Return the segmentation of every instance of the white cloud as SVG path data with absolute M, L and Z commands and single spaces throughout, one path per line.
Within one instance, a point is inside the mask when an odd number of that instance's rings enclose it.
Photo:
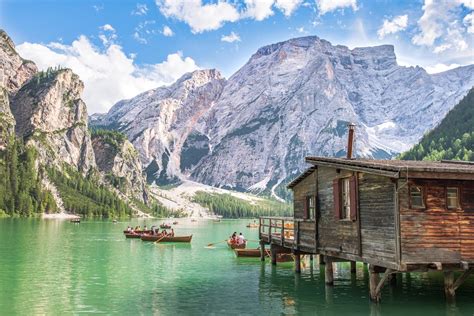
M 88 106 L 89 113 L 105 112 L 116 102 L 122 99 L 130 98 L 144 91 L 173 82 L 185 73 L 199 68 L 191 57 L 185 57 L 179 52 L 168 55 L 167 59 L 158 64 L 143 66 L 136 65 L 133 56 L 127 56 L 119 45 L 112 44 L 103 51 L 93 45 L 86 36 L 81 36 L 70 45 L 65 45 L 60 43 L 40 44 L 26 42 L 17 46 L 17 50 L 23 57 L 34 61 L 40 69 L 45 69 L 51 66 L 60 65 L 71 69 L 78 74 L 85 84 L 83 98 Z
M 92 6 L 95 11 L 98 12 L 104 9 L 104 6 L 102 5 L 94 5 Z
M 115 30 L 110 24 L 106 24 L 100 27 L 100 29 L 104 31 L 105 31 L 115 32 Z
M 149 39 L 153 36 L 159 33 L 154 27 L 156 23 L 156 21 L 152 20 L 146 20 L 148 21 L 140 22 L 135 29 L 133 34 L 133 38 L 138 42 L 142 44 L 147 44 Z
M 136 8 L 130 13 L 133 15 L 146 15 L 148 11 L 146 4 L 143 4 L 137 3 Z
M 242 15 L 242 17 L 247 18 L 252 18 L 258 21 L 261 21 L 273 15 L 274 13 L 272 9 L 273 3 L 274 5 L 274 0 L 245 0 L 246 9 Z
M 239 35 L 233 32 L 232 32 L 228 35 L 224 35 L 221 37 L 221 41 L 230 43 L 237 42 L 235 41 L 240 42 L 241 40 Z
M 461 0 L 425 0 L 423 7 L 423 15 L 418 21 L 419 32 L 412 38 L 412 42 L 417 45 L 424 46 L 435 46 L 434 53 L 440 53 L 448 50 L 452 50 L 460 52 L 467 50 L 469 46 L 466 41 L 466 35 L 471 43 L 473 41 L 469 27 L 463 19 L 464 25 L 460 21 L 462 12 L 461 5 L 474 10 L 474 0 L 469 0 L 465 1 Z
M 448 65 L 440 63 L 430 66 L 426 66 L 425 69 L 430 74 L 442 72 L 459 67 L 461 65 L 453 63 L 453 64 Z
M 397 16 L 391 21 L 384 19 L 383 24 L 377 33 L 379 38 L 382 39 L 387 35 L 396 33 L 400 31 L 405 30 L 408 24 L 408 16 L 406 15 L 399 15 L 401 16 Z
M 155 0 L 158 7 L 163 15 L 168 18 L 173 18 L 186 23 L 190 26 L 193 33 L 200 33 L 218 29 L 228 22 L 235 22 L 239 20 L 247 18 L 261 21 L 273 15 L 273 5 L 286 16 L 290 16 L 301 4 L 303 0 L 244 0 L 243 6 L 238 6 L 235 1 L 218 0 L 214 2 L 203 4 L 203 0 Z M 346 0 L 344 1 L 354 2 L 354 8 L 356 8 L 355 4 L 356 0 Z M 320 0 L 326 2 L 331 0 Z
M 323 15 L 327 13 L 338 9 L 351 8 L 355 11 L 358 10 L 357 1 L 358 0 L 316 0 L 320 15 Z
M 171 37 L 175 34 L 174 33 L 170 27 L 165 25 L 163 28 L 162 33 L 162 34 L 167 37 Z
M 300 27 L 296 29 L 299 33 L 305 33 L 305 31 L 304 27 Z
M 468 33 L 473 34 L 474 34 L 474 12 L 471 12 L 471 13 L 465 16 L 463 20 L 463 22 L 466 28 Z
M 303 0 L 276 0 L 275 5 L 275 6 L 283 12 L 286 17 L 291 16 L 294 11 L 301 5 L 302 1 Z
M 155 0 L 162 14 L 167 17 L 175 18 L 186 23 L 190 26 L 193 33 L 199 33 L 220 28 L 225 22 L 236 22 L 239 18 L 239 11 L 231 4 L 226 2 L 220 1 L 216 3 L 202 4 L 202 0 Z

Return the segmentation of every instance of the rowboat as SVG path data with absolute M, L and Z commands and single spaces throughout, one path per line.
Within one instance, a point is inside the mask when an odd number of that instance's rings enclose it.
M 173 225 L 177 225 L 178 223 L 179 222 L 175 221 L 174 220 Z
M 70 222 L 73 223 L 80 223 L 80 218 L 73 218 L 75 219 L 71 219 Z
M 164 237 L 161 235 L 142 235 L 141 238 L 142 241 L 157 242 L 155 241 L 162 242 L 191 242 L 192 238 L 192 235 L 186 236 L 173 236 L 175 237 L 168 236 Z
M 257 228 L 260 226 L 258 224 L 250 223 L 249 224 L 245 226 L 248 228 Z
M 227 242 L 228 246 L 232 249 L 245 249 L 246 247 L 246 242 L 242 243 L 244 244 L 239 244 L 233 243 L 229 240 L 227 240 Z
M 125 237 L 128 238 L 141 238 L 141 234 L 133 233 L 125 233 Z
M 137 231 L 133 231 L 134 233 L 139 234 L 149 234 L 153 231 L 149 230 L 135 230 Z M 124 234 L 128 234 L 132 232 L 129 231 L 125 230 L 123 232 Z
M 258 249 L 234 249 L 234 251 L 237 257 L 260 257 L 260 249 L 256 248 Z
M 161 224 L 160 227 L 162 229 L 171 229 L 171 225 L 163 224 Z

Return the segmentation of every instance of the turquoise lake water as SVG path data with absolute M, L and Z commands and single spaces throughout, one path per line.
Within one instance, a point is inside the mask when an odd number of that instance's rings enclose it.
M 365 266 L 358 263 L 356 276 L 350 274 L 348 264 L 340 263 L 335 266 L 335 285 L 327 288 L 324 283 L 324 269 L 320 270 L 316 260 L 312 265 L 305 259 L 302 273 L 298 275 L 293 272 L 293 263 L 283 263 L 273 267 L 268 260 L 264 264 L 257 258 L 237 258 L 224 242 L 211 249 L 205 248 L 207 244 L 223 240 L 234 231 L 241 232 L 249 239 L 257 240 L 258 230 L 246 228 L 247 220 L 225 220 L 218 223 L 202 220 L 195 222 L 181 218 L 175 229 L 177 235 L 193 234 L 192 244 L 155 244 L 124 238 L 122 231 L 130 224 L 152 225 L 163 221 L 140 220 L 124 221 L 114 224 L 109 221 L 94 220 L 73 224 L 68 221 L 31 219 L 0 219 L 0 315 L 138 314 L 143 315 L 415 315 L 474 315 L 474 275 L 458 289 L 455 304 L 447 304 L 444 299 L 442 274 L 438 273 L 415 273 L 399 276 L 397 285 L 384 287 L 381 305 L 370 304 L 368 296 L 368 274 Z M 258 247 L 254 241 L 249 247 Z

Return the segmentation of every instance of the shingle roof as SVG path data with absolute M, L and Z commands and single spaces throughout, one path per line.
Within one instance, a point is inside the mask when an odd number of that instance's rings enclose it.
M 474 175 L 474 163 L 461 161 L 422 161 L 400 160 L 381 160 L 359 159 L 331 158 L 325 157 L 316 157 L 308 156 L 305 161 L 314 165 L 288 184 L 288 188 L 292 188 L 318 167 L 316 166 L 327 166 L 337 168 L 378 174 L 394 178 L 399 178 L 403 172 L 405 177 L 407 173 L 419 173 L 427 172 L 436 173 L 465 174 Z

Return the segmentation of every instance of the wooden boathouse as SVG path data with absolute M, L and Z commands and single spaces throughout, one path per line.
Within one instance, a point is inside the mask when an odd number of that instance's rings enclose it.
M 332 262 L 349 261 L 355 272 L 355 261 L 369 264 L 370 298 L 379 302 L 382 285 L 396 273 L 436 270 L 444 271 L 445 291 L 447 298 L 453 298 L 456 290 L 474 270 L 474 164 L 450 161 L 438 162 L 307 157 L 306 162 L 313 165 L 288 185 L 294 194 L 294 218 L 261 217 L 259 231 L 261 249 L 270 244 L 272 255 L 272 263 L 276 264 L 276 254 L 280 252 L 292 252 L 295 256 L 295 270 L 300 273 L 300 255 L 320 255 L 326 263 L 325 276 L 327 284 L 333 284 L 333 271 Z M 458 278 L 454 278 L 454 271 L 462 272 Z

